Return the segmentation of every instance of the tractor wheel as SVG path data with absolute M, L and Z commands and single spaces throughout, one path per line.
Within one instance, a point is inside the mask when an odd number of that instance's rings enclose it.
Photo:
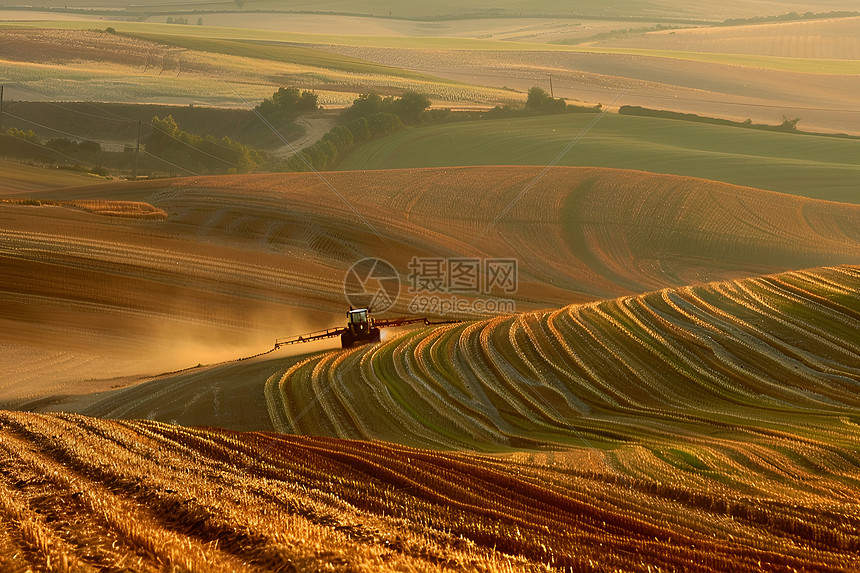
M 352 334 L 349 332 L 344 332 L 341 336 L 342 349 L 346 349 L 352 347 L 354 340 Z
M 381 332 L 379 328 L 372 328 L 370 332 L 370 341 L 373 342 L 379 342 L 381 339 Z

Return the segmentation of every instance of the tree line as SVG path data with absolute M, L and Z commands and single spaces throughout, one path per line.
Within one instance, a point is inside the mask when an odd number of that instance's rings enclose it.
M 539 87 L 531 87 L 524 107 L 497 107 L 485 112 L 456 112 L 440 109 L 430 110 L 431 102 L 426 95 L 408 89 L 397 97 L 371 93 L 361 94 L 339 114 L 337 124 L 319 140 L 286 158 L 279 158 L 252 144 L 247 140 L 274 142 L 281 132 L 294 133 L 298 128 L 294 122 L 300 115 L 320 109 L 317 93 L 292 87 L 281 87 L 270 97 L 265 99 L 232 129 L 230 134 L 243 138 L 245 143 L 228 136 L 200 135 L 184 130 L 171 114 L 164 116 L 155 115 L 148 123 L 151 132 L 140 140 L 146 156 L 141 164 L 145 172 L 167 171 L 171 174 L 186 172 L 202 174 L 250 173 L 255 171 L 282 172 L 332 169 L 352 149 L 373 139 L 388 135 L 408 127 L 460 120 L 569 112 L 598 112 L 601 106 L 587 107 L 569 105 L 563 98 L 555 98 Z M 104 151 L 98 143 L 66 139 L 41 142 L 35 133 L 11 128 L 7 134 L 41 149 L 38 161 L 55 162 L 71 159 L 101 166 L 105 164 L 113 168 L 131 169 L 134 149 L 127 146 L 121 155 Z M 259 131 L 261 124 L 265 124 L 269 133 Z M 47 150 L 57 152 L 52 156 L 44 157 Z M 35 153 L 31 150 L 20 152 L 24 155 Z
M 282 171 L 297 171 L 320 170 L 332 168 L 347 153 L 357 146 L 376 138 L 394 133 L 410 125 L 420 125 L 423 121 L 423 116 L 432 103 L 425 95 L 409 90 L 398 98 L 391 96 L 384 98 L 374 93 L 362 94 L 340 113 L 337 125 L 316 142 L 300 151 L 282 162 Z

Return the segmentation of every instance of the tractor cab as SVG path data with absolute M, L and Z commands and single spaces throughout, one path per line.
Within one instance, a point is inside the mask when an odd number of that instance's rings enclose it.
M 357 342 L 378 342 L 381 336 L 380 329 L 373 326 L 373 320 L 369 317 L 370 309 L 365 308 L 361 309 L 350 309 L 347 313 L 347 325 L 346 329 L 341 336 L 342 348 L 348 348 Z
M 371 323 L 369 317 L 369 309 L 363 308 L 365 309 L 352 309 L 347 312 L 347 327 L 354 336 L 366 335 L 371 327 Z

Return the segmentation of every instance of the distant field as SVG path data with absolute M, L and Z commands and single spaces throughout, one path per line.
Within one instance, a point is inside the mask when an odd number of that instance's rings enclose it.
M 425 93 L 436 101 L 458 104 L 466 102 L 487 104 L 520 101 L 522 96 L 505 90 L 477 86 L 309 48 L 261 43 L 265 39 L 246 32 L 238 35 L 217 30 L 200 35 L 201 27 L 187 26 L 114 24 L 118 28 L 140 33 L 139 37 L 107 33 L 103 30 L 79 29 L 87 24 L 50 23 L 31 24 L 35 28 L 0 26 L 0 37 L 10 48 L 3 53 L 4 65 L 0 78 L 6 84 L 7 99 L 99 101 L 176 104 L 189 103 L 237 107 L 246 107 L 270 96 L 278 87 L 291 85 L 316 91 L 322 106 L 346 106 L 359 94 L 371 91 L 390 93 L 411 89 Z
M 284 42 L 315 45 L 334 45 L 410 49 L 446 49 L 461 50 L 544 51 L 629 54 L 703 62 L 748 66 L 775 70 L 833 74 L 860 75 L 860 62 L 837 59 L 815 59 L 813 63 L 804 58 L 784 58 L 745 54 L 689 52 L 682 50 L 610 47 L 585 47 L 485 39 L 394 35 L 376 36 L 302 33 L 247 29 L 153 23 L 125 22 L 110 22 L 109 25 L 119 31 L 131 34 L 159 34 L 189 38 L 200 38 Z M 70 30 L 91 28 L 92 23 L 73 21 L 51 21 L 13 24 L 31 27 L 45 27 Z
M 655 32 L 591 43 L 592 48 L 598 46 L 621 48 L 633 48 L 719 54 L 755 54 L 765 56 L 809 59 L 860 60 L 860 18 L 843 18 L 724 27 L 685 29 Z
M 860 203 L 860 141 L 794 134 L 786 134 L 677 121 L 607 114 L 558 160 L 558 165 L 615 167 L 692 176 L 834 201 Z M 443 125 L 408 130 L 362 146 L 346 158 L 338 167 L 343 170 L 478 165 L 548 165 L 597 117 L 589 114 L 570 115 L 506 119 Z
M 543 15 L 652 18 L 656 16 L 676 18 L 721 20 L 731 17 L 761 16 L 794 11 L 801 13 L 812 11 L 847 10 L 856 9 L 856 3 L 851 0 L 826 0 L 819 2 L 792 0 L 781 2 L 778 7 L 765 0 L 728 0 L 719 4 L 701 3 L 689 0 L 658 1 L 612 0 L 605 2 L 591 0 L 573 4 L 564 0 L 541 0 L 526 3 L 516 0 L 474 0 L 466 4 L 452 0 L 444 0 L 421 3 L 406 3 L 389 0 L 366 0 L 359 2 L 344 0 L 329 1 L 324 4 L 307 0 L 292 1 L 286 7 L 281 0 L 250 0 L 244 6 L 245 11 L 264 10 L 326 12 L 372 15 L 382 17 L 429 19 L 475 15 L 486 17 L 511 16 L 539 16 Z M 203 0 L 194 2 L 158 2 L 157 7 L 164 10 L 236 10 L 234 2 L 218 0 Z M 63 2 L 63 6 L 88 8 L 95 7 L 151 11 L 154 5 L 142 3 L 122 3 L 115 0 L 84 0 Z M 56 6 L 55 2 L 43 0 L 27 1 L 28 6 Z
M 305 47 L 276 43 L 262 39 L 258 40 L 250 39 L 242 40 L 184 36 L 172 34 L 146 33 L 136 33 L 134 37 L 161 44 L 165 44 L 198 52 L 206 52 L 273 62 L 286 62 L 313 67 L 353 73 L 374 74 L 426 80 L 433 79 L 426 75 L 347 56 L 338 55 Z
M 347 106 L 360 92 L 400 93 L 407 88 L 426 93 L 437 106 L 468 107 L 523 103 L 525 91 L 537 84 L 547 88 L 552 75 L 554 95 L 590 103 L 608 102 L 628 88 L 624 103 L 743 120 L 778 122 L 783 114 L 804 118 L 803 128 L 818 131 L 859 133 L 855 95 L 860 89 L 860 60 L 776 57 L 756 54 L 707 53 L 606 46 L 585 48 L 521 41 L 490 39 L 356 35 L 318 34 L 130 22 L 110 22 L 119 31 L 141 37 L 131 38 L 80 29 L 94 27 L 88 22 L 29 23 L 15 31 L 10 24 L 0 25 L 0 35 L 6 36 L 13 51 L 7 52 L 2 74 L 9 100 L 81 100 L 214 105 L 241 108 L 270 95 L 279 86 L 291 85 L 316 91 L 322 105 L 329 107 Z M 47 32 L 32 30 L 40 26 L 55 28 Z M 803 91 L 785 88 L 804 84 Z M 100 20 L 99 30 L 108 26 Z
M 204 25 L 211 26 L 245 28 L 314 34 L 336 34 L 340 35 L 435 37 L 485 39 L 542 43 L 591 37 L 595 35 L 631 27 L 654 27 L 661 23 L 657 20 L 636 22 L 575 17 L 553 18 L 524 17 L 444 19 L 428 21 L 344 15 L 269 13 L 247 13 L 213 13 L 204 16 Z M 147 22 L 164 22 L 168 16 L 159 16 L 148 17 Z

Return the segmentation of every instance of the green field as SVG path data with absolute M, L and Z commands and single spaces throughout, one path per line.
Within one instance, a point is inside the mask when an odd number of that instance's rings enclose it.
M 466 122 L 412 129 L 366 144 L 344 159 L 338 168 L 343 170 L 480 165 L 547 165 L 612 167 L 698 177 L 821 199 L 860 204 L 860 141 L 811 135 L 779 133 L 670 120 L 606 114 L 582 136 L 583 132 L 597 116 L 588 113 Z M 563 150 L 581 134 L 580 139 L 560 157 Z

